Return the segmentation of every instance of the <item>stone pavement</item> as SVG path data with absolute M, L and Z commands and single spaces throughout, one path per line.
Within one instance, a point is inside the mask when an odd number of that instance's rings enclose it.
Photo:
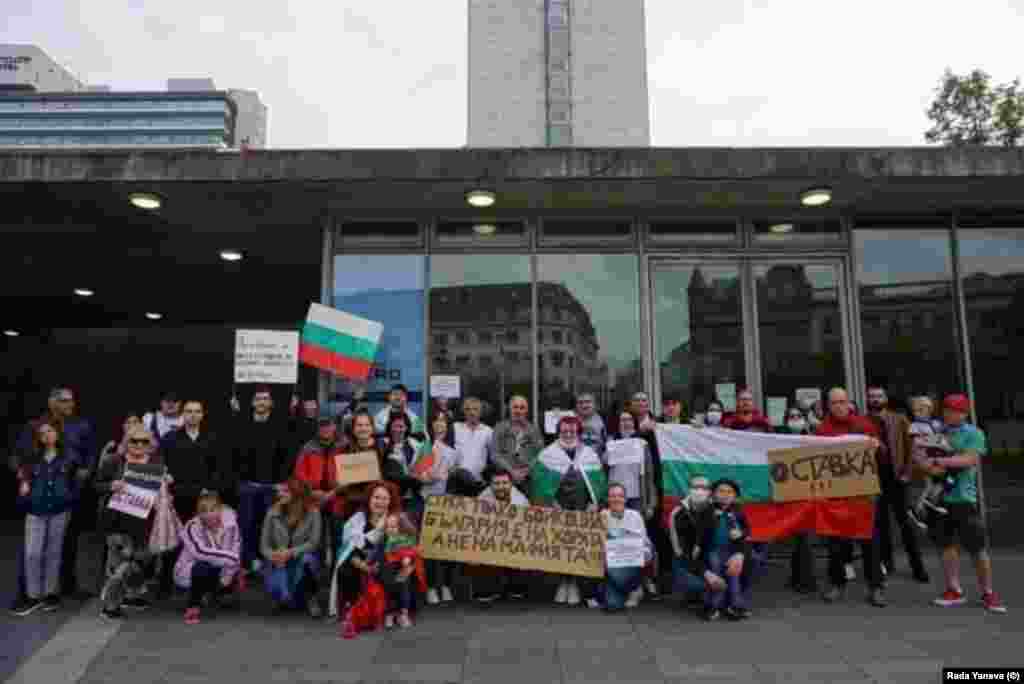
M 240 611 L 225 612 L 192 628 L 181 623 L 181 599 L 126 618 L 118 627 L 100 622 L 94 602 L 67 618 L 48 642 L 22 663 L 10 682 L 76 682 L 94 684 L 131 679 L 138 682 L 366 682 L 453 682 L 503 684 L 626 682 L 877 682 L 938 682 L 941 666 L 1024 666 L 1024 592 L 1018 579 L 1024 571 L 1024 552 L 997 552 L 995 569 L 997 584 L 1010 608 L 1008 615 L 987 615 L 977 603 L 972 571 L 965 574 L 972 604 L 945 610 L 928 605 L 936 586 L 919 586 L 901 573 L 890 579 L 890 607 L 876 610 L 863 602 L 863 584 L 850 584 L 846 604 L 827 606 L 819 598 L 797 596 L 784 590 L 785 568 L 774 566 L 755 595 L 756 616 L 747 622 L 706 624 L 674 602 L 649 603 L 628 614 L 610 616 L 590 609 L 561 607 L 537 601 L 480 608 L 473 605 L 423 608 L 413 629 L 363 635 L 352 641 L 340 640 L 335 623 L 316 622 L 300 614 L 271 618 L 269 604 L 259 589 L 250 589 Z M 38 615 L 23 619 L 4 618 L 5 642 L 36 623 L 60 618 Z M 929 562 L 934 576 L 940 570 L 934 552 Z

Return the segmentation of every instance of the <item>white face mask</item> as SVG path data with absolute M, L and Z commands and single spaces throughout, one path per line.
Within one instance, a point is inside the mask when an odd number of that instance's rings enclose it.
M 706 417 L 708 425 L 719 425 L 722 417 L 722 412 L 713 411 L 707 413 Z
M 800 432 L 805 429 L 807 424 L 805 420 L 801 419 L 794 419 L 787 422 L 787 424 L 791 431 L 796 432 Z

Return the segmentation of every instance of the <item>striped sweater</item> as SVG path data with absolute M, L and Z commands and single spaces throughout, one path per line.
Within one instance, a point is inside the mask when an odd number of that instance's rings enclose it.
M 223 535 L 219 544 L 215 542 L 209 531 L 203 524 L 199 515 L 192 518 L 184 527 L 181 533 L 182 550 L 174 568 L 175 583 L 182 588 L 189 588 L 191 584 L 191 576 L 193 565 L 197 562 L 203 561 L 220 568 L 223 580 L 230 581 L 238 571 L 240 567 L 241 537 L 236 515 L 230 507 L 223 507 L 222 512 Z

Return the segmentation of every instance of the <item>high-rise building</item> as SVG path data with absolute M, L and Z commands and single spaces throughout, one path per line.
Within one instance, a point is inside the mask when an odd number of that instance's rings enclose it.
M 85 86 L 77 77 L 38 47 L 34 45 L 0 44 L 0 92 L 77 92 L 85 90 Z
M 643 0 L 469 0 L 469 27 L 468 146 L 473 147 L 597 147 L 648 146 L 650 142 L 649 106 L 646 70 L 645 24 Z

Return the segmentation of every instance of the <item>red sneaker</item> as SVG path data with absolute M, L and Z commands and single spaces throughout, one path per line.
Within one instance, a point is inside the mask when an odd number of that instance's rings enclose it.
M 245 593 L 247 586 L 247 581 L 246 577 L 245 572 L 240 570 L 237 574 L 237 591 L 240 593 Z
M 1007 612 L 1007 607 L 1003 604 L 998 596 L 993 590 L 984 594 L 982 598 L 982 602 L 987 612 L 989 612 L 1002 614 Z
M 346 616 L 342 623 L 341 630 L 341 636 L 345 639 L 352 639 L 356 638 L 358 634 L 354 624 L 350 618 Z
M 184 617 L 185 624 L 190 625 L 196 625 L 200 623 L 200 611 L 198 607 L 191 607 L 186 610 Z
M 957 606 L 965 604 L 967 599 L 963 591 L 956 591 L 951 589 L 947 589 L 940 598 L 934 599 L 933 604 L 937 606 L 946 607 Z

